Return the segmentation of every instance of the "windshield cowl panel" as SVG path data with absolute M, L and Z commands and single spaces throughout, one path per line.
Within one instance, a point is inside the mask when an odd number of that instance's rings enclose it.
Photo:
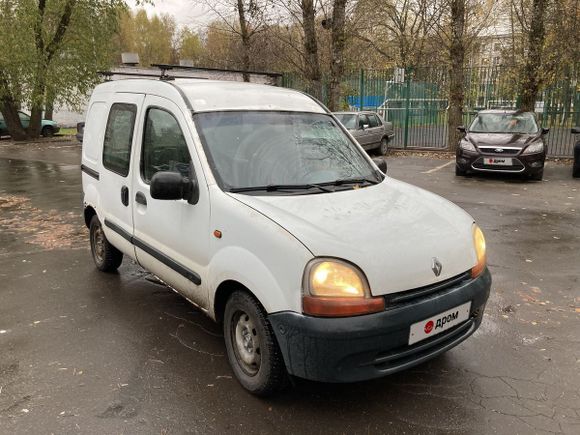
M 326 114 L 270 111 L 230 111 L 200 113 L 194 114 L 194 121 L 216 180 L 222 190 L 234 193 L 287 195 L 296 194 L 330 193 L 337 190 L 358 188 L 378 183 L 383 179 L 360 149 L 351 140 L 331 116 Z M 349 185 L 347 179 L 356 181 Z

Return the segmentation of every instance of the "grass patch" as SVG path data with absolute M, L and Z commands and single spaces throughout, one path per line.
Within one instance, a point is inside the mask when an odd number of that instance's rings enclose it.
M 76 128 L 61 128 L 57 134 L 59 135 L 68 136 L 72 136 L 76 134 L 77 132 Z

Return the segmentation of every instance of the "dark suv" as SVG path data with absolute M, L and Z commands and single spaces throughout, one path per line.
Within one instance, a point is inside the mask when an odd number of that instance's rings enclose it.
M 491 172 L 518 173 L 526 175 L 535 180 L 542 180 L 547 148 L 545 137 L 549 130 L 538 126 L 534 114 L 530 112 L 497 110 L 484 110 L 479 113 L 468 128 L 458 127 L 465 135 L 460 141 L 456 154 L 456 175 L 461 176 L 465 175 L 469 172 Z

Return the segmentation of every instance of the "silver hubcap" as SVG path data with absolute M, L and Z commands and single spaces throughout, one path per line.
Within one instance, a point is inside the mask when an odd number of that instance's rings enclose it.
M 242 369 L 249 375 L 253 376 L 259 371 L 261 360 L 261 354 L 260 343 L 256 328 L 250 316 L 244 312 L 238 312 L 234 317 L 232 324 L 232 343 L 238 360 Z
M 93 231 L 93 245 L 95 258 L 98 263 L 102 263 L 104 258 L 105 252 L 105 237 L 101 227 L 99 226 Z

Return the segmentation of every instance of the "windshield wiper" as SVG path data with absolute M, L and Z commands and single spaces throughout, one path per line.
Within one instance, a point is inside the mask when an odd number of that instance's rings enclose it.
M 327 183 L 323 183 L 324 185 L 328 184 L 336 186 L 344 185 L 357 184 L 363 184 L 365 183 L 374 185 L 379 183 L 379 181 L 377 180 L 372 179 L 368 178 L 354 178 L 350 179 L 338 179 L 332 182 Z
M 235 193 L 255 191 L 262 191 L 271 192 L 285 190 L 309 190 L 315 188 L 325 192 L 333 192 L 333 190 L 323 186 L 319 184 L 297 184 L 293 185 L 287 184 L 281 185 L 269 184 L 271 185 L 259 186 L 237 187 L 228 189 L 230 192 Z

